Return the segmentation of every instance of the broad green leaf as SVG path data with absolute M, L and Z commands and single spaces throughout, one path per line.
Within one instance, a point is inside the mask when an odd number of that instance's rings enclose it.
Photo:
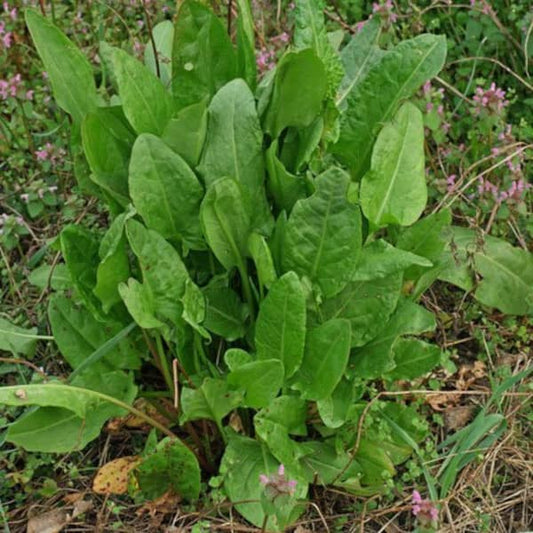
M 214 420 L 220 428 L 222 419 L 233 410 L 242 404 L 242 393 L 230 390 L 226 381 L 219 379 L 206 378 L 203 382 L 200 388 L 193 389 L 185 387 L 182 390 L 180 403 L 182 411 L 181 423 L 192 420 L 203 419 L 207 419 Z
M 424 130 L 422 113 L 413 104 L 405 103 L 395 115 L 392 122 L 385 124 L 378 136 L 373 149 L 370 170 L 363 176 L 360 191 L 360 201 L 363 212 L 370 222 L 379 227 L 391 224 L 407 226 L 413 223 L 420 217 L 427 203 L 427 189 L 425 179 L 424 154 Z
M 271 252 L 266 240 L 263 236 L 255 232 L 254 232 L 249 236 L 248 243 L 248 250 L 255 264 L 258 278 L 262 286 L 268 288 L 277 280 L 277 274 L 274 265 Z
M 37 328 L 33 328 L 27 329 L 19 327 L 0 317 L 0 351 L 5 351 L 10 352 L 15 355 L 20 354 L 31 358 L 35 352 L 37 341 Z
M 147 229 L 141 224 L 134 220 L 129 220 L 126 224 L 127 235 L 131 247 L 139 262 L 143 278 L 143 284 L 147 286 L 146 290 L 150 291 L 153 299 L 153 310 L 155 310 L 158 318 L 163 317 L 170 320 L 175 324 L 180 321 L 183 310 L 181 299 L 185 292 L 185 285 L 189 277 L 188 273 L 178 253 L 158 232 Z
M 227 382 L 231 387 L 241 389 L 244 393 L 243 406 L 259 409 L 266 406 L 276 397 L 283 383 L 284 371 L 283 365 L 281 361 L 277 359 L 267 359 L 265 360 L 253 361 L 232 369 L 231 373 L 227 377 Z
M 485 244 L 486 251 L 475 255 L 475 269 L 483 278 L 476 289 L 475 296 L 482 304 L 496 308 L 505 313 L 517 315 L 533 315 L 533 254 L 517 247 L 513 247 L 508 243 L 501 240 L 490 239 Z
M 205 320 L 203 324 L 206 329 L 224 338 L 228 341 L 233 341 L 244 336 L 246 332 L 245 322 L 249 315 L 249 311 L 247 307 L 240 299 L 236 292 L 229 288 L 208 288 L 203 290 L 207 303 Z
M 286 226 L 284 247 L 283 264 L 284 271 L 293 270 L 301 276 L 306 276 L 319 286 L 326 297 L 335 295 L 343 289 L 351 278 L 361 249 L 361 216 L 358 208 L 346 199 L 349 182 L 349 176 L 339 169 L 332 167 L 315 180 L 317 190 L 312 196 L 296 203 Z
M 348 360 L 350 349 L 350 321 L 343 319 L 332 319 L 307 333 L 304 357 L 300 368 L 294 377 L 293 388 L 299 390 L 303 398 L 311 400 L 322 400 L 331 395 L 343 376 Z
M 453 260 L 449 262 L 452 272 L 440 277 L 450 282 L 458 284 L 452 270 L 458 268 L 454 261 L 468 262 L 467 256 L 473 256 L 473 267 L 478 275 L 482 278 L 475 289 L 474 296 L 483 304 L 490 307 L 494 307 L 507 314 L 522 315 L 533 315 L 533 254 L 494 237 L 477 235 L 474 231 L 465 228 L 453 227 L 453 249 L 451 253 Z
M 62 231 L 60 235 L 61 250 L 73 284 L 82 299 L 90 311 L 99 319 L 104 320 L 104 316 L 101 311 L 101 304 L 93 291 L 96 285 L 96 273 L 99 262 L 99 244 L 94 233 L 81 226 L 75 225 L 68 225 Z
M 174 110 L 171 96 L 158 78 L 146 67 L 136 59 L 124 51 L 117 48 L 113 48 L 111 56 L 124 113 L 130 123 L 137 133 L 151 133 L 157 135 L 161 135 L 172 116 Z
M 322 62 L 313 50 L 309 49 L 296 52 L 289 52 L 284 55 L 277 66 L 269 104 L 264 117 L 264 127 L 266 132 L 271 134 L 273 138 L 277 138 L 285 128 L 290 126 L 300 128 L 308 126 L 313 122 L 320 113 L 327 91 L 327 81 L 325 68 Z
M 48 287 L 48 283 L 52 289 L 56 291 L 65 290 L 72 287 L 72 283 L 69 272 L 65 264 L 59 263 L 54 266 L 50 265 L 42 265 L 32 270 L 28 277 L 28 282 L 42 290 Z
M 156 312 L 154 300 L 153 296 L 148 286 L 138 282 L 135 278 L 131 278 L 125 283 L 121 283 L 118 288 L 119 293 L 129 313 L 138 325 L 144 329 L 159 328 L 164 326 L 164 323 L 159 320 L 155 317 Z
M 346 419 L 349 408 L 353 404 L 356 399 L 356 391 L 353 382 L 343 377 L 333 391 L 331 395 L 317 402 L 317 407 L 321 418 L 325 425 L 330 428 L 337 428 L 343 425 Z
M 182 239 L 186 245 L 194 249 L 204 248 L 199 219 L 199 210 L 204 191 L 194 173 L 181 157 L 170 148 L 161 139 L 150 134 L 142 134 L 136 139 L 131 156 L 129 180 L 130 193 L 135 207 L 144 220 L 148 228 L 155 230 L 165 239 Z
M 402 288 L 402 274 L 398 272 L 387 277 L 363 281 L 351 281 L 339 294 L 332 298 L 324 301 L 320 309 L 321 315 L 324 320 L 335 318 L 343 318 L 349 320 L 351 327 L 351 346 L 356 347 L 364 345 L 377 336 L 383 325 L 389 318 L 396 307 Z
M 238 182 L 231 178 L 226 178 L 217 181 L 209 187 L 201 205 L 200 218 L 204 235 L 212 251 L 223 266 L 228 270 L 235 266 L 239 267 L 239 270 L 244 270 L 244 262 L 247 251 L 247 243 L 250 230 L 250 217 Z
M 51 82 L 54 96 L 59 106 L 71 115 L 74 122 L 80 124 L 86 114 L 96 109 L 97 103 L 97 96 L 92 67 L 83 53 L 49 20 L 32 9 L 27 9 L 25 13 L 25 20 L 36 48 L 42 60 Z
M 128 255 L 126 243 L 126 238 L 124 232 L 125 222 L 136 213 L 133 211 L 129 211 L 119 215 L 110 225 L 100 244 L 99 251 L 99 256 L 101 261 L 97 268 L 96 277 L 96 284 L 93 290 L 94 294 L 101 300 L 104 312 L 108 312 L 112 306 L 121 301 L 121 299 L 118 289 L 119 284 L 127 280 L 130 272 Z
M 290 212 L 297 200 L 307 197 L 307 185 L 304 178 L 290 173 L 276 155 L 278 145 L 278 141 L 274 140 L 266 152 L 267 178 L 267 188 L 274 201 L 276 207 L 280 210 L 284 210 Z
M 109 399 L 116 398 L 128 404 L 134 401 L 136 390 L 132 376 L 119 371 L 101 373 L 86 373 L 76 378 L 70 386 L 58 382 L 36 385 L 23 385 L 0 388 L 0 404 L 21 406 L 28 405 L 42 406 L 35 410 L 30 410 L 10 425 L 6 436 L 6 440 L 29 451 L 36 451 L 48 453 L 67 453 L 84 448 L 87 443 L 99 436 L 103 425 L 109 418 L 122 416 L 126 413 L 124 409 L 110 402 Z
M 352 351 L 349 367 L 350 373 L 358 377 L 370 379 L 378 378 L 394 368 L 393 351 L 393 346 L 396 340 L 403 335 L 414 335 L 434 330 L 436 326 L 434 315 L 422 307 L 408 300 L 402 300 L 398 305 L 395 312 L 379 331 L 374 340 L 362 347 Z
M 408 228 L 403 229 L 396 243 L 397 247 L 412 253 L 426 258 L 436 265 L 437 265 L 446 244 L 446 240 L 443 236 L 451 222 L 451 214 L 449 210 L 443 210 L 421 219 Z M 413 266 L 405 271 L 405 277 L 408 279 L 415 279 L 419 277 L 425 269 L 420 266 Z
M 254 427 L 256 438 L 265 443 L 272 454 L 281 464 L 288 465 L 294 465 L 294 469 L 298 472 L 298 454 L 299 452 L 297 442 L 289 436 L 288 428 L 285 424 L 283 420 L 273 420 L 264 414 L 262 410 L 254 416 Z
M 414 265 L 427 268 L 432 267 L 432 262 L 425 258 L 393 246 L 381 239 L 371 243 L 363 248 L 352 279 L 356 281 L 372 280 L 378 278 L 384 278 L 405 270 Z
M 237 30 L 236 42 L 237 46 L 237 70 L 241 78 L 245 79 L 249 87 L 253 90 L 255 89 L 257 80 L 257 67 L 255 53 L 255 34 L 253 16 L 249 0 L 237 0 L 238 9 Z
M 282 524 L 278 517 L 270 516 L 264 525 L 265 514 L 261 502 L 261 498 L 264 488 L 259 482 L 259 475 L 270 475 L 277 472 L 280 463 L 268 452 L 265 446 L 252 439 L 235 435 L 230 438 L 225 451 L 220 468 L 220 472 L 224 479 L 224 489 L 231 502 L 247 502 L 245 503 L 236 503 L 235 508 L 244 518 L 259 528 L 265 526 L 267 531 L 282 531 L 289 524 L 296 520 L 300 514 L 304 511 L 304 507 L 295 504 L 297 500 L 305 498 L 307 494 L 307 483 L 304 479 L 297 476 L 292 465 L 285 465 L 286 479 L 293 479 L 297 481 L 294 498 L 277 510 L 282 514 Z
M 165 437 L 157 446 L 154 452 L 144 458 L 141 463 L 136 469 L 135 474 L 141 491 L 146 498 L 152 500 L 161 496 L 169 490 L 190 501 L 194 501 L 198 499 L 200 491 L 201 474 L 197 459 L 193 452 L 179 440 Z
M 55 341 L 61 353 L 70 366 L 75 369 L 93 353 L 121 330 L 123 326 L 110 320 L 106 321 L 105 325 L 95 319 L 84 307 L 77 305 L 70 299 L 65 296 L 54 294 L 49 301 L 48 315 Z M 131 340 L 127 338 L 123 340 L 102 359 L 93 365 L 92 371 L 107 372 L 113 369 L 121 368 L 126 369 L 138 369 L 141 363 L 139 354 Z
M 410 97 L 424 82 L 437 74 L 443 66 L 446 54 L 446 37 L 423 34 L 402 42 L 392 50 L 385 53 L 380 60 L 374 63 L 362 81 L 356 84 L 347 97 L 347 108 L 341 119 L 341 131 L 339 140 L 333 149 L 336 154 L 349 168 L 353 177 L 358 180 L 368 170 L 372 148 L 377 135 L 383 124 L 390 120 L 401 102 Z
M 393 354 L 395 365 L 394 369 L 387 374 L 387 378 L 395 380 L 411 380 L 429 372 L 439 363 L 441 355 L 441 351 L 438 346 L 432 345 L 416 339 L 398 339 L 393 346 Z
M 302 437 L 307 435 L 307 428 L 306 424 L 307 414 L 307 402 L 298 396 L 283 395 L 276 398 L 266 407 L 261 410 L 261 417 L 272 421 L 284 425 L 288 434 Z
M 342 482 L 343 478 L 360 475 L 361 468 L 355 460 L 351 461 L 349 454 L 337 451 L 333 445 L 327 442 L 315 441 L 299 442 L 299 449 L 302 456 L 300 462 L 304 470 L 304 474 L 309 482 L 318 485 L 329 485 L 336 481 L 336 486 Z M 351 462 L 349 469 L 345 467 Z
M 225 177 L 232 177 L 240 184 L 246 207 L 256 228 L 268 227 L 270 223 L 270 213 L 266 198 L 264 184 L 263 137 L 252 92 L 243 80 L 236 79 L 222 87 L 214 96 L 208 109 L 208 121 L 206 142 L 198 170 L 201 174 L 207 187 Z
M 238 348 L 231 348 L 225 351 L 224 357 L 224 361 L 229 369 L 230 371 L 235 370 L 240 367 L 246 364 L 253 362 L 254 358 L 246 351 L 242 349 Z
M 255 328 L 255 342 L 258 359 L 278 359 L 283 363 L 286 377 L 292 376 L 301 365 L 304 352 L 306 328 L 306 307 L 304 291 L 297 275 L 293 272 L 288 272 L 273 284 L 267 296 L 261 304 Z
M 211 340 L 211 337 L 207 330 L 200 324 L 205 320 L 206 306 L 205 296 L 198 286 L 189 278 L 186 282 L 185 286 L 185 290 L 181 300 L 183 307 L 182 318 L 206 339 Z
M 206 99 L 182 109 L 169 121 L 161 137 L 164 142 L 186 161 L 191 168 L 197 167 L 205 140 L 207 129 L 207 106 Z
M 328 37 L 324 20 L 324 14 L 325 2 L 322 0 L 295 0 L 295 16 L 294 43 L 297 49 L 312 48 L 324 64 L 327 79 L 328 95 L 333 98 L 343 77 L 343 66 L 337 53 L 333 48 Z
M 100 108 L 86 115 L 82 123 L 81 132 L 84 153 L 92 173 L 91 179 L 114 198 L 122 206 L 129 204 L 128 179 L 128 168 L 131 150 L 135 137 L 126 121 L 121 107 Z
M 170 20 L 164 20 L 153 27 L 152 35 L 157 53 L 157 61 L 159 68 L 160 77 L 161 81 L 165 87 L 169 87 L 172 80 L 172 52 L 174 37 L 174 26 Z M 156 58 L 154 54 L 154 49 L 150 38 L 145 46 L 144 55 L 144 62 L 147 67 L 153 74 L 157 76 L 158 70 L 156 63 Z
M 376 444 L 375 440 L 370 440 L 362 436 L 355 456 L 362 470 L 361 482 L 365 485 L 379 485 L 396 473 L 394 465 L 384 449 Z
M 172 90 L 176 108 L 180 109 L 212 96 L 225 84 L 236 77 L 236 59 L 232 44 L 224 26 L 210 9 L 198 2 L 185 0 L 181 5 L 176 19 L 172 57 Z
M 345 73 L 336 102 L 341 109 L 345 109 L 347 96 L 352 92 L 357 85 L 360 84 L 372 66 L 377 63 L 386 52 L 382 50 L 377 46 L 377 42 L 381 33 L 381 25 L 378 17 L 367 20 L 362 29 L 353 36 L 348 44 L 341 50 L 341 59 Z

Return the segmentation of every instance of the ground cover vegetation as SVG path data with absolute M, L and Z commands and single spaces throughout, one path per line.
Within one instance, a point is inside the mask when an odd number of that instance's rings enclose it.
M 526 531 L 531 524 L 531 357 L 533 302 L 531 191 L 532 86 L 530 73 L 533 15 L 526 2 L 422 2 L 296 1 L 143 2 L 4 2 L 0 30 L 1 269 L 0 357 L 0 514 L 6 531 L 76 528 L 82 523 L 105 530 L 273 531 Z

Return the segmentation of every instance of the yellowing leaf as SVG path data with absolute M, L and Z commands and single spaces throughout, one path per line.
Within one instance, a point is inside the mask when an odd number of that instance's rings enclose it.
M 129 477 L 130 473 L 141 461 L 140 456 L 126 456 L 111 461 L 102 466 L 98 471 L 93 482 L 93 491 L 98 494 L 123 494 L 128 491 Z

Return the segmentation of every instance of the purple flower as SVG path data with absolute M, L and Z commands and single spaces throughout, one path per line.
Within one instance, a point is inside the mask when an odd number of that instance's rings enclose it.
M 35 154 L 37 158 L 37 160 L 43 161 L 48 159 L 48 152 L 46 149 L 43 149 L 35 151 Z
M 504 107 L 505 107 L 510 103 L 505 98 L 505 91 L 497 87 L 493 81 L 489 89 L 485 90 L 481 87 L 477 87 L 473 99 L 476 104 L 475 113 L 478 114 L 485 108 L 490 114 L 500 114 Z
M 285 468 L 283 464 L 281 464 L 278 469 L 277 473 L 269 475 L 263 474 L 259 475 L 259 481 L 265 488 L 266 494 L 272 502 L 276 497 L 284 494 L 289 495 L 293 495 L 297 482 L 294 480 L 288 480 L 285 476 Z
M 396 22 L 398 17 L 396 13 L 393 12 L 394 6 L 391 0 L 387 0 L 381 4 L 374 2 L 372 6 L 372 12 L 381 18 L 383 23 L 385 27 L 389 27 Z
M 414 490 L 412 494 L 412 513 L 422 525 L 428 525 L 438 520 L 438 510 L 433 503 L 429 500 L 423 499 L 418 491 Z

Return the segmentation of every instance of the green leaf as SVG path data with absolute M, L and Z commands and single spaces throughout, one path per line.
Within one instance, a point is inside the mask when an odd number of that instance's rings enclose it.
M 290 173 L 276 155 L 278 147 L 278 141 L 275 139 L 266 152 L 266 161 L 268 173 L 267 186 L 268 190 L 274 201 L 276 207 L 280 210 L 284 210 L 290 212 L 297 201 L 307 197 L 307 185 L 304 178 Z
M 25 20 L 36 48 L 42 60 L 51 82 L 54 96 L 59 106 L 71 115 L 74 122 L 80 124 L 86 114 L 96 109 L 97 103 L 97 96 L 92 67 L 83 53 L 49 20 L 42 16 L 32 9 L 27 9 L 25 13 Z
M 121 301 L 121 299 L 118 289 L 119 284 L 127 280 L 130 272 L 126 241 L 124 233 L 125 222 L 136 213 L 133 211 L 129 211 L 119 215 L 110 225 L 100 244 L 99 250 L 99 254 L 101 261 L 97 268 L 96 277 L 96 284 L 93 290 L 94 294 L 101 300 L 104 312 L 108 312 L 112 306 Z
M 141 224 L 134 220 L 129 220 L 126 224 L 127 235 L 131 247 L 139 262 L 143 277 L 143 283 L 153 299 L 153 307 L 158 317 L 166 318 L 175 324 L 181 321 L 183 306 L 180 301 L 185 292 L 185 285 L 189 277 L 188 273 L 178 253 L 158 232 L 147 229 Z
M 533 255 L 529 252 L 513 246 L 502 240 L 491 238 L 486 241 L 484 250 L 475 254 L 474 258 L 476 270 L 483 278 L 477 287 L 475 294 L 476 299 L 486 306 L 495 307 L 504 313 L 516 315 L 533 315 Z
M 302 456 L 300 462 L 304 470 L 304 474 L 309 482 L 318 485 L 329 485 L 337 480 L 336 486 L 340 484 L 339 482 L 343 477 L 360 474 L 360 468 L 357 461 L 353 461 L 350 467 L 346 469 L 347 464 L 350 462 L 350 456 L 345 453 L 337 451 L 334 446 L 326 442 L 317 441 L 299 442 L 299 449 Z
M 302 361 L 305 344 L 306 313 L 305 294 L 297 275 L 293 272 L 288 272 L 273 284 L 267 296 L 261 304 L 255 328 L 255 342 L 258 359 L 279 359 L 283 364 L 286 376 L 290 378 L 298 369 Z
M 353 382 L 343 377 L 333 391 L 331 395 L 317 402 L 317 406 L 321 419 L 327 427 L 336 429 L 344 424 L 350 407 L 356 401 L 356 390 Z
M 325 2 L 322 0 L 296 0 L 295 5 L 295 16 L 294 43 L 297 49 L 312 48 L 323 63 L 326 71 L 328 94 L 332 99 L 335 95 L 344 74 L 342 64 L 338 55 L 331 45 L 326 29 L 323 12 L 325 8 Z
M 238 9 L 239 15 L 237 21 L 237 35 L 236 39 L 237 47 L 237 70 L 241 78 L 245 79 L 249 87 L 253 90 L 255 89 L 257 80 L 257 69 L 255 53 L 255 39 L 254 22 L 249 0 L 237 0 Z
M 98 321 L 84 308 L 75 304 L 70 298 L 56 294 L 49 299 L 48 315 L 55 341 L 65 359 L 74 370 L 96 351 L 119 332 L 123 326 L 107 319 L 105 325 Z M 93 365 L 93 371 L 98 372 L 108 372 L 112 369 L 122 368 L 127 369 L 138 369 L 141 363 L 138 351 L 130 339 L 124 339 L 119 344 L 109 351 L 103 359 Z
M 262 286 L 269 288 L 277 279 L 277 274 L 275 269 L 271 252 L 266 240 L 263 236 L 254 232 L 249 236 L 248 243 L 248 251 L 254 261 L 256 267 L 257 275 Z
M 151 500 L 158 498 L 169 490 L 190 501 L 194 501 L 198 499 L 200 492 L 201 474 L 197 459 L 193 452 L 179 440 L 166 437 L 158 444 L 154 452 L 144 458 L 136 470 L 135 474 L 144 497 Z
M 399 248 L 394 247 L 382 239 L 379 239 L 364 247 L 361 254 L 354 273 L 353 279 L 357 281 L 371 280 L 379 278 L 384 278 L 405 270 L 414 265 L 427 268 L 432 267 L 432 262 L 427 259 L 423 256 L 419 256 Z
M 235 502 L 235 508 L 244 518 L 259 528 L 265 526 L 267 531 L 275 531 L 284 530 L 285 526 L 294 521 L 304 511 L 304 507 L 295 504 L 298 499 L 304 499 L 307 494 L 307 481 L 296 475 L 293 465 L 285 465 L 285 474 L 287 479 L 296 479 L 295 496 L 279 510 L 282 515 L 282 523 L 278 523 L 279 517 L 269 516 L 266 524 L 264 524 L 265 513 L 261 504 L 261 498 L 264 488 L 259 481 L 259 475 L 273 475 L 278 469 L 279 463 L 268 451 L 265 446 L 255 440 L 235 435 L 231 437 L 222 459 L 220 470 L 224 480 L 224 489 L 230 501 Z
M 328 320 L 332 318 L 343 318 L 349 320 L 351 327 L 351 346 L 356 347 L 364 345 L 375 338 L 396 307 L 400 295 L 402 284 L 402 274 L 397 272 L 384 278 L 373 279 L 366 281 L 353 281 L 348 284 L 343 291 L 333 298 L 325 300 L 320 309 L 321 315 L 324 320 Z
M 311 400 L 322 400 L 331 395 L 343 376 L 348 360 L 350 349 L 350 321 L 343 319 L 332 319 L 327 322 L 308 332 L 304 356 L 302 364 L 294 379 L 293 388 L 299 390 L 303 398 Z
M 166 88 L 170 85 L 172 78 L 172 52 L 174 37 L 174 26 L 170 20 L 165 20 L 153 26 L 152 35 L 157 53 L 157 60 L 159 67 L 160 77 L 161 81 Z M 144 57 L 144 62 L 147 68 L 156 76 L 158 72 L 153 46 L 151 40 L 145 44 Z
M 104 316 L 101 311 L 101 303 L 93 292 L 96 285 L 96 278 L 97 266 L 99 263 L 99 257 L 98 253 L 99 245 L 94 233 L 81 226 L 75 225 L 68 225 L 62 231 L 60 235 L 61 250 L 64 258 L 73 284 L 83 301 L 94 316 L 98 319 L 104 320 Z
M 300 128 L 308 126 L 314 121 L 321 111 L 323 102 L 326 96 L 327 87 L 326 71 L 322 62 L 313 50 L 308 49 L 297 52 L 288 52 L 280 60 L 276 69 L 272 93 L 264 118 L 264 127 L 266 132 L 271 134 L 272 138 L 277 138 L 284 129 L 290 126 Z
M 296 203 L 286 226 L 284 247 L 283 266 L 284 271 L 293 270 L 301 276 L 306 276 L 319 286 L 326 297 L 335 295 L 343 289 L 351 278 L 361 247 L 361 220 L 359 209 L 348 201 L 346 197 L 349 183 L 349 176 L 339 169 L 333 167 L 322 174 L 315 180 L 317 191 L 310 197 Z
M 128 311 L 137 324 L 144 329 L 159 328 L 164 326 L 164 323 L 159 320 L 155 317 L 156 312 L 154 300 L 153 296 L 148 286 L 138 282 L 135 278 L 130 278 L 127 283 L 121 283 L 118 288 L 121 297 Z
M 396 114 L 392 122 L 385 124 L 378 136 L 373 149 L 370 170 L 363 176 L 360 191 L 360 200 L 363 213 L 374 224 L 379 227 L 391 224 L 407 226 L 413 223 L 420 217 L 427 203 L 427 189 L 425 179 L 424 154 L 424 130 L 422 113 L 413 104 L 405 103 Z
M 243 269 L 247 248 L 247 243 L 250 230 L 250 217 L 239 185 L 233 178 L 226 178 L 217 181 L 210 186 L 201 204 L 200 218 L 204 235 L 212 251 L 223 266 L 228 270 L 235 266 Z
M 182 109 L 169 121 L 162 135 L 162 140 L 180 156 L 181 156 L 192 169 L 198 165 L 205 140 L 207 129 L 207 102 L 204 100 Z
M 199 389 L 191 389 L 186 387 L 182 388 L 181 399 L 182 416 L 179 421 L 183 423 L 191 420 L 204 419 L 214 420 L 220 428 L 222 419 L 242 403 L 242 393 L 229 390 L 227 382 L 219 379 L 206 378 Z
M 45 264 L 38 267 L 31 271 L 28 277 L 28 282 L 42 290 L 48 287 L 48 283 L 52 289 L 56 291 L 65 290 L 72 287 L 72 283 L 69 272 L 65 264 L 60 263 L 54 266 Z
M 224 338 L 229 341 L 233 341 L 244 336 L 246 332 L 245 322 L 249 315 L 249 311 L 247 307 L 240 299 L 236 292 L 229 288 L 208 288 L 203 290 L 207 305 L 205 318 L 203 324 L 206 329 Z
M 228 385 L 234 388 L 240 389 L 244 391 L 244 398 L 243 402 L 244 406 L 258 409 L 267 406 L 276 397 L 283 383 L 284 371 L 283 365 L 281 361 L 276 359 L 265 359 L 267 360 L 253 361 L 234 368 L 227 378 Z
M 246 207 L 256 228 L 267 227 L 271 220 L 264 187 L 264 166 L 262 146 L 263 136 L 256 110 L 254 96 L 244 81 L 240 79 L 236 79 L 222 87 L 213 98 L 208 110 L 207 138 L 198 169 L 202 176 L 207 187 L 225 177 L 232 177 L 240 184 Z
M 193 283 L 191 279 L 187 279 L 185 286 L 185 292 L 181 299 L 183 306 L 182 318 L 206 339 L 211 340 L 210 336 L 206 329 L 200 324 L 205 320 L 206 306 L 206 301 L 203 293 L 197 285 Z
M 30 410 L 10 425 L 7 433 L 6 440 L 29 451 L 36 451 L 48 453 L 67 453 L 84 448 L 87 443 L 99 436 L 102 426 L 109 418 L 123 416 L 126 410 L 110 401 L 114 398 L 129 404 L 135 399 L 136 391 L 132 376 L 119 371 L 102 373 L 86 373 L 76 378 L 71 385 L 52 383 L 36 385 L 22 385 L 0 388 L 0 404 L 19 406 L 34 405 L 42 406 L 35 410 Z
M 236 59 L 231 41 L 221 21 L 206 7 L 198 2 L 187 0 L 182 3 L 176 18 L 172 58 L 172 90 L 176 108 L 180 109 L 212 96 L 225 84 L 236 77 Z
M 146 67 L 136 59 L 124 51 L 113 47 L 111 54 L 113 65 L 125 116 L 138 134 L 145 133 L 152 133 L 156 135 L 161 135 L 172 115 L 174 110 L 171 96 L 158 78 Z
M 377 45 L 378 40 L 381 33 L 381 25 L 378 17 L 367 20 L 362 29 L 355 34 L 347 45 L 341 50 L 341 60 L 344 68 L 345 74 L 341 84 L 336 103 L 343 110 L 346 105 L 346 99 L 350 94 L 362 81 L 371 68 L 377 63 L 386 52 L 380 49 Z
M 496 308 L 505 313 L 519 315 L 533 314 L 533 253 L 512 246 L 501 239 L 477 233 L 473 230 L 460 227 L 452 227 L 449 239 L 448 250 L 443 253 L 445 268 L 438 273 L 439 278 L 466 289 L 470 289 L 474 287 L 465 286 L 463 277 L 456 273 L 464 271 L 471 274 L 474 269 L 481 281 L 476 285 L 474 295 L 482 304 Z
M 137 139 L 133 147 L 130 166 L 129 184 L 131 196 L 136 209 L 143 218 L 148 228 L 158 231 L 165 239 L 182 239 L 186 245 L 194 249 L 204 248 L 199 219 L 199 210 L 204 191 L 194 173 L 181 157 L 170 148 L 160 139 L 150 134 L 142 134 Z
M 135 137 L 126 121 L 121 107 L 98 108 L 98 109 L 86 115 L 82 123 L 81 132 L 84 153 L 92 173 L 91 179 L 114 198 L 117 202 L 124 206 L 129 203 L 128 180 L 128 168 L 131 150 Z
M 371 342 L 362 347 L 352 351 L 349 367 L 351 374 L 360 377 L 370 379 L 378 378 L 394 368 L 394 364 L 392 348 L 398 336 L 410 334 L 414 335 L 434 330 L 436 326 L 434 315 L 422 307 L 408 300 L 402 300 L 398 305 L 395 312 Z
M 10 352 L 15 355 L 19 354 L 32 358 L 35 352 L 37 341 L 37 328 L 26 329 L 18 327 L 4 319 L 0 318 L 0 350 Z
M 430 215 L 421 219 L 408 228 L 403 229 L 396 243 L 397 247 L 412 253 L 426 258 L 433 263 L 437 265 L 446 244 L 446 240 L 443 235 L 451 223 L 451 215 L 450 211 L 446 209 Z M 425 269 L 414 265 L 405 271 L 405 277 L 408 279 L 417 279 Z
M 333 149 L 336 154 L 349 168 L 353 177 L 359 179 L 368 170 L 372 147 L 382 125 L 391 119 L 400 103 L 411 96 L 424 82 L 437 74 L 443 66 L 446 54 L 446 42 L 445 37 L 424 34 L 402 42 L 392 50 L 385 53 L 380 60 L 374 63 L 362 81 L 356 84 L 347 97 L 347 108 L 341 119 L 341 131 L 339 140 Z M 379 86 L 381 90 L 375 91 Z
M 429 372 L 439 363 L 441 355 L 441 351 L 438 346 L 432 345 L 416 339 L 398 339 L 393 346 L 393 354 L 395 365 L 394 369 L 387 374 L 387 378 L 395 380 L 411 380 Z

